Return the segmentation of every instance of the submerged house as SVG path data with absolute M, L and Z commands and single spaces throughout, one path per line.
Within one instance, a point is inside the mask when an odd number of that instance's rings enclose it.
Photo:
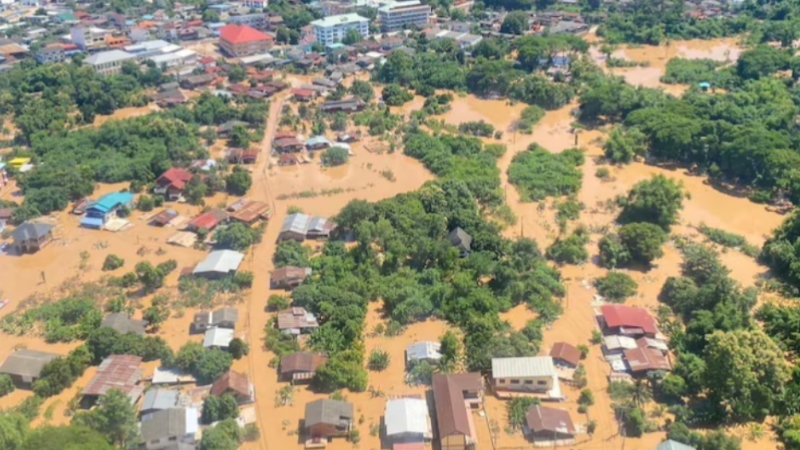
M 466 233 L 462 228 L 458 227 L 453 230 L 449 233 L 448 239 L 452 245 L 458 249 L 461 256 L 467 256 L 471 251 L 472 236 Z
M 335 228 L 336 224 L 326 218 L 317 216 L 313 217 L 302 213 L 294 213 L 287 216 L 283 223 L 279 236 L 279 241 L 290 240 L 295 240 L 301 242 L 306 239 L 327 238 Z
M 319 326 L 318 318 L 313 314 L 300 307 L 293 307 L 279 312 L 277 318 L 277 328 L 282 332 L 286 334 L 298 335 L 306 333 L 309 333 Z
M 57 354 L 25 349 L 20 349 L 11 354 L 0 366 L 0 374 L 5 374 L 10 376 L 15 386 L 28 389 L 32 387 L 33 382 L 39 379 L 43 368 L 51 361 L 62 356 Z
M 477 438 L 473 421 L 473 416 L 469 408 L 476 408 L 480 406 L 483 389 L 482 379 L 480 373 L 462 373 L 460 374 L 434 374 L 432 378 L 432 388 L 438 432 L 439 446 L 442 450 L 466 450 L 474 447 L 477 442 Z
M 178 200 L 182 194 L 186 184 L 191 180 L 192 175 L 188 170 L 181 168 L 170 168 L 155 180 L 155 186 L 153 190 L 154 194 L 162 195 L 166 199 L 171 201 Z
M 526 436 L 533 441 L 535 446 L 567 446 L 575 444 L 575 437 L 577 430 L 568 411 L 560 409 L 534 405 L 529 408 L 527 412 L 523 430 Z
M 386 405 L 384 415 L 384 420 L 387 438 L 394 444 L 413 443 L 423 443 L 432 439 L 433 435 L 432 430 L 432 426 L 427 403 L 423 398 L 410 398 L 409 397 L 390 399 Z
M 557 372 L 551 356 L 539 356 L 535 357 L 492 358 L 492 378 L 493 386 L 496 391 L 510 391 L 543 394 L 545 398 L 557 400 L 563 397 L 561 391 Z
M 25 222 L 17 227 L 12 233 L 13 244 L 12 245 L 15 251 L 20 254 L 29 253 L 33 253 L 38 251 L 52 241 L 53 237 L 53 232 L 54 226 L 47 224 L 35 222 Z
M 86 213 L 80 224 L 84 227 L 98 229 L 102 228 L 108 220 L 120 210 L 124 208 L 131 209 L 133 205 L 134 195 L 129 192 L 117 192 L 104 195 L 94 202 L 87 208 Z
M 295 383 L 311 380 L 316 372 L 317 368 L 322 365 L 328 360 L 326 354 L 305 352 L 296 352 L 284 356 L 280 362 L 279 375 L 281 380 L 288 381 Z
M 320 399 L 306 404 L 305 411 L 304 429 L 307 437 L 313 440 L 326 439 L 339 436 L 345 436 L 350 431 L 354 417 L 353 405 L 347 402 L 329 399 Z
M 209 255 L 192 270 L 192 275 L 212 279 L 219 279 L 235 273 L 241 264 L 244 258 L 244 254 L 231 250 L 217 250 L 207 254 Z
M 235 329 L 235 326 L 238 321 L 238 309 L 231 307 L 227 307 L 212 311 L 203 311 L 195 314 L 191 326 L 192 332 L 203 332 L 211 328 L 224 328 Z
M 270 275 L 270 283 L 272 289 L 283 289 L 290 290 L 300 285 L 312 272 L 312 268 L 307 268 L 291 266 L 286 266 L 275 270 Z

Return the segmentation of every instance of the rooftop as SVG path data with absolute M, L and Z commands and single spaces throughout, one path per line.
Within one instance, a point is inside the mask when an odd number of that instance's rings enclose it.
M 320 19 L 311 22 L 311 25 L 318 27 L 326 28 L 335 26 L 361 22 L 368 23 L 368 19 L 354 13 L 348 13 L 350 14 L 345 14 L 330 16 Z
M 527 412 L 526 419 L 527 425 L 530 430 L 534 432 L 548 431 L 549 432 L 573 435 L 577 432 L 573 422 L 568 411 L 562 409 L 546 407 L 536 405 L 530 407 Z
M 637 328 L 641 328 L 645 334 L 656 334 L 658 331 L 655 321 L 648 311 L 638 308 L 615 304 L 611 305 L 601 305 L 601 312 L 606 324 L 610 328 L 626 327 Z
M 535 357 L 492 358 L 492 378 L 511 378 L 534 377 L 555 376 L 556 372 L 552 357 L 548 356 L 539 356 Z
M 264 33 L 246 25 L 229 24 L 219 29 L 219 35 L 222 40 L 235 44 L 263 41 L 270 41 L 274 39 L 272 37 Z
M 157 410 L 161 410 L 175 407 L 177 404 L 180 396 L 180 392 L 176 390 L 162 389 L 151 389 L 145 393 L 145 394 L 141 409 L 142 411 Z
M 25 222 L 16 228 L 12 233 L 12 237 L 15 242 L 20 241 L 30 240 L 32 239 L 37 240 L 46 235 L 54 228 L 53 225 L 35 222 Z
M 144 320 L 137 320 L 133 319 L 126 313 L 113 313 L 105 317 L 100 326 L 113 328 L 121 334 L 134 333 L 139 335 L 143 335 L 148 322 Z
M 481 391 L 483 387 L 481 376 L 477 373 L 463 373 L 461 374 L 434 374 L 432 380 L 432 388 L 439 432 L 440 437 L 455 435 L 473 436 L 470 425 L 470 414 L 465 403 L 464 391 Z
M 280 362 L 280 373 L 285 374 L 295 372 L 307 372 L 311 373 L 315 372 L 318 367 L 327 361 L 327 356 L 318 353 L 302 352 L 296 352 L 283 357 Z
M 33 378 L 39 377 L 41 371 L 45 365 L 54 359 L 61 356 L 57 354 L 25 349 L 21 349 L 8 356 L 0 367 L 0 373 Z
M 432 435 L 431 426 L 427 402 L 423 399 L 417 398 L 400 398 L 389 400 L 386 405 L 384 417 L 387 437 L 399 434 L 410 433 L 426 435 Z
M 329 399 L 320 399 L 306 404 L 305 411 L 305 427 L 307 428 L 319 424 L 327 424 L 340 425 L 343 420 L 352 421 L 353 417 L 353 405 L 347 402 Z
M 244 258 L 242 253 L 231 250 L 217 250 L 211 252 L 205 259 L 196 266 L 192 273 L 194 274 L 211 273 L 226 273 L 235 272 L 239 267 Z
M 82 391 L 82 395 L 103 396 L 108 390 L 115 389 L 123 391 L 131 397 L 134 402 L 142 393 L 143 387 L 138 385 L 142 375 L 142 370 L 140 366 L 142 361 L 141 357 L 130 355 L 111 355 L 102 362 L 98 368 L 96 374 L 88 384 Z
M 194 408 L 170 408 L 145 415 L 141 421 L 141 432 L 142 438 L 146 441 L 158 440 L 168 438 L 173 436 L 182 437 L 188 435 L 193 435 L 197 433 L 199 428 L 198 423 L 198 411 Z
M 135 59 L 135 55 L 122 50 L 115 49 L 96 53 L 88 57 L 84 60 L 84 64 L 99 65 Z
M 203 344 L 206 347 L 228 347 L 231 341 L 234 337 L 234 330 L 227 328 L 218 328 L 211 328 L 205 332 Z

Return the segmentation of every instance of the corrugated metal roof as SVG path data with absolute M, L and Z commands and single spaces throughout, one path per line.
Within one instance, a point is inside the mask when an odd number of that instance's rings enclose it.
M 154 410 L 162 410 L 174 407 L 177 405 L 180 394 L 178 391 L 165 389 L 155 389 L 146 392 L 142 405 L 141 410 L 145 411 Z
M 28 377 L 39 377 L 41 371 L 45 365 L 54 359 L 61 356 L 57 354 L 49 353 L 25 349 L 20 349 L 8 357 L 6 359 L 0 367 L 0 373 Z
M 695 447 L 690 446 L 673 440 L 667 440 L 659 444 L 656 450 L 696 450 Z
M 194 274 L 211 273 L 224 273 L 235 272 L 239 267 L 244 258 L 242 253 L 231 250 L 216 250 L 218 251 L 213 251 L 201 262 L 196 266 L 192 273 Z
M 437 360 L 441 358 L 440 347 L 441 347 L 440 343 L 431 341 L 422 341 L 418 342 L 415 342 L 406 347 L 406 357 L 407 361 L 416 360 L 425 360 L 423 359 Z
M 234 330 L 226 328 L 218 328 L 214 327 L 205 332 L 203 345 L 206 347 L 228 347 L 231 341 L 234 337 Z
M 386 405 L 384 417 L 387 436 L 391 436 L 404 433 L 418 433 L 423 435 L 427 435 L 431 434 L 431 429 L 428 406 L 426 401 L 422 399 L 410 398 L 402 398 L 398 399 L 389 400 Z
M 111 355 L 102 362 L 98 368 L 95 376 L 82 391 L 83 395 L 89 395 L 100 396 L 105 394 L 108 390 L 115 389 L 121 390 L 130 396 L 133 402 L 140 396 L 143 388 L 137 384 L 141 380 L 142 374 L 142 370 L 140 366 L 143 358 L 131 355 Z
M 179 437 L 196 434 L 199 428 L 198 423 L 198 411 L 194 408 L 170 408 L 146 415 L 142 418 L 141 425 L 141 434 L 145 441 L 163 439 L 174 436 Z
M 307 233 L 308 226 L 311 219 L 308 215 L 301 213 L 294 213 L 289 215 L 288 215 L 284 221 L 281 229 L 281 233 L 288 232 L 293 232 L 303 234 Z
M 493 378 L 511 378 L 555 376 L 556 372 L 552 357 L 548 356 L 539 356 L 535 357 L 492 358 L 492 374 Z

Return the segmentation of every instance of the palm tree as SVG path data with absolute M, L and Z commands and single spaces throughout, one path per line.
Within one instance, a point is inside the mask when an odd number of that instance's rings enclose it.
M 641 408 L 652 399 L 652 388 L 649 383 L 644 379 L 635 379 L 631 393 L 631 400 L 634 406 Z

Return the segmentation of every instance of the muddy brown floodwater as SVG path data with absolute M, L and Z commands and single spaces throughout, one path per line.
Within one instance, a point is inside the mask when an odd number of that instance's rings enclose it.
M 275 406 L 275 394 L 287 384 L 278 382 L 275 369 L 268 367 L 273 355 L 263 348 L 263 330 L 272 314 L 264 312 L 267 297 L 286 292 L 270 290 L 268 281 L 277 235 L 290 205 L 314 215 L 333 216 L 352 199 L 376 201 L 416 189 L 434 177 L 418 162 L 401 153 L 370 153 L 377 147 L 372 139 L 352 146 L 353 156 L 345 166 L 323 169 L 314 158 L 309 165 L 269 168 L 267 154 L 286 95 L 273 100 L 260 160 L 253 168 L 254 183 L 248 197 L 270 202 L 274 212 L 261 243 L 248 253 L 243 269 L 256 274 L 253 288 L 239 306 L 241 321 L 237 331 L 251 343 L 251 355 L 236 362 L 233 369 L 248 373 L 255 385 L 257 417 L 262 439 L 242 445 L 247 449 L 301 449 L 296 431 L 307 401 L 323 397 L 303 387 L 293 387 L 291 406 Z M 73 276 L 89 282 L 105 275 L 99 268 L 109 252 L 125 258 L 126 265 L 110 275 L 122 274 L 144 259 L 154 263 L 174 258 L 181 269 L 204 258 L 203 251 L 168 246 L 165 241 L 175 230 L 147 226 L 141 212 L 132 214 L 132 227 L 117 233 L 79 229 L 78 217 L 62 212 L 54 215 L 56 241 L 35 255 L 17 256 L 0 255 L 0 291 L 13 303 L 0 311 L 4 316 L 30 294 L 50 291 Z M 744 199 L 726 195 L 681 170 L 669 170 L 637 163 L 612 169 L 612 181 L 602 182 L 594 176 L 603 132 L 587 131 L 579 134 L 579 144 L 587 153 L 580 199 L 586 206 L 579 221 L 595 229 L 612 224 L 614 216 L 596 205 L 627 191 L 635 183 L 659 172 L 684 183 L 692 198 L 685 201 L 676 233 L 695 236 L 694 226 L 701 222 L 743 235 L 753 244 L 762 244 L 765 235 L 782 221 L 782 217 Z M 467 96 L 454 98 L 452 110 L 442 117 L 449 123 L 483 119 L 505 133 L 501 141 L 509 150 L 498 162 L 507 202 L 519 219 L 503 232 L 509 239 L 522 235 L 535 238 L 544 250 L 557 236 L 551 198 L 541 205 L 521 202 L 515 188 L 508 184 L 506 171 L 514 155 L 535 141 L 554 153 L 575 146 L 571 127 L 574 104 L 547 113 L 531 135 L 510 132 L 524 105 Z M 424 392 L 423 388 L 404 385 L 403 348 L 415 340 L 437 340 L 449 327 L 442 321 L 431 320 L 409 326 L 400 337 L 388 338 L 368 334 L 381 320 L 378 301 L 370 304 L 366 322 L 365 351 L 380 347 L 392 355 L 388 371 L 369 373 L 369 392 L 344 394 L 356 407 L 356 425 L 361 435 L 360 449 L 380 450 L 380 439 L 372 433 L 382 417 L 386 396 Z M 602 359 L 599 347 L 594 345 L 586 362 L 588 386 L 595 394 L 596 403 L 586 415 L 577 413 L 577 389 L 565 388 L 569 400 L 558 406 L 568 408 L 577 424 L 597 421 L 595 436 L 581 435 L 572 449 L 651 449 L 665 436 L 655 432 L 636 439 L 620 437 L 606 390 L 609 367 Z M 594 324 L 593 290 L 590 281 L 606 272 L 591 264 L 561 267 L 568 293 L 562 316 L 544 331 L 543 353 L 556 341 L 588 344 Z M 657 293 L 667 276 L 679 274 L 680 253 L 667 244 L 664 255 L 648 273 L 629 271 L 639 284 L 639 292 L 628 304 L 655 309 Z M 481 449 L 493 448 L 489 431 L 496 432 L 496 450 L 529 447 L 519 433 L 507 434 L 504 404 L 491 396 L 486 399 L 486 419 L 475 420 Z M 36 421 L 57 424 L 71 420 L 64 413 L 68 403 L 95 372 L 93 367 L 67 391 L 46 401 L 42 411 L 50 413 Z M 158 332 L 174 349 L 200 337 L 187 334 L 189 321 L 195 310 L 175 311 Z M 749 258 L 730 251 L 722 256 L 736 280 L 750 286 L 764 270 Z M 39 338 L 2 336 L 0 360 L 19 345 L 65 354 L 78 343 L 47 345 Z M 536 315 L 521 305 L 501 316 L 517 329 Z M 20 390 L 0 400 L 0 408 L 14 405 L 31 393 Z M 744 441 L 743 448 L 750 450 L 776 447 L 768 436 L 757 442 Z M 187 205 L 170 205 L 189 217 L 201 208 Z M 673 42 L 669 50 L 689 52 L 697 50 L 692 45 Z M 332 450 L 349 450 L 353 445 L 341 439 L 330 444 Z M 178 270 L 167 279 L 167 292 L 174 296 Z M 96 195 L 126 187 L 122 184 L 99 186 Z M 235 200 L 221 195 L 207 201 L 213 206 Z M 308 81 L 308 77 L 289 76 L 288 80 L 294 87 Z M 597 232 L 587 248 L 596 256 Z M 410 107 L 422 107 L 422 98 L 415 98 Z M 82 267 L 80 253 L 88 252 L 89 258 Z M 140 300 L 138 310 L 147 306 L 151 298 Z M 146 375 L 154 368 L 148 364 Z

